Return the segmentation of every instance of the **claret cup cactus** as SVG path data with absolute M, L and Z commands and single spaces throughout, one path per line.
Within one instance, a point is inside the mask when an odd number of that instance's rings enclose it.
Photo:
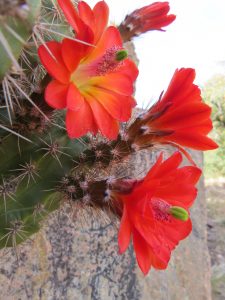
M 214 150 L 217 146 L 207 135 L 212 128 L 210 117 L 211 108 L 202 102 L 200 90 L 194 83 L 195 73 L 193 69 L 183 69 L 176 70 L 167 90 L 148 111 L 136 111 L 131 118 L 136 102 L 133 95 L 135 81 L 138 75 L 138 68 L 127 52 L 125 42 L 149 30 L 160 30 L 175 20 L 175 15 L 168 15 L 169 7 L 168 2 L 158 2 L 133 12 L 117 27 L 108 25 L 109 8 L 105 1 L 100 1 L 92 8 L 84 1 L 73 2 L 69 0 L 0 0 L 0 173 L 0 248 L 15 247 L 26 240 L 39 230 L 44 220 L 52 213 L 69 204 L 72 208 L 79 209 L 79 205 L 94 210 L 100 210 L 121 223 L 118 237 L 119 249 L 121 253 L 126 250 L 132 237 L 138 263 L 143 273 L 147 274 L 151 266 L 158 269 L 165 269 L 169 261 L 171 252 L 179 242 L 191 232 L 191 222 L 189 208 L 193 203 L 197 193 L 195 186 L 201 173 L 184 147 L 200 150 Z M 147 175 L 141 179 L 116 176 L 113 168 L 126 168 L 128 158 L 136 152 L 145 149 L 152 152 L 158 145 L 165 146 L 169 144 L 178 151 L 166 160 L 161 153 Z M 190 166 L 180 167 L 183 153 L 189 158 Z

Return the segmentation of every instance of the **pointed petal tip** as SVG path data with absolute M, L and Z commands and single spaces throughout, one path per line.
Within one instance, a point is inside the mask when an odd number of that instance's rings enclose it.
M 141 270 L 144 276 L 147 276 L 149 272 L 149 268 L 148 270 Z
M 182 153 L 181 155 L 180 151 L 176 150 L 178 151 L 175 151 L 173 155 L 172 154 L 173 157 L 179 159 L 177 160 L 182 160 Z
M 194 173 L 196 173 L 192 175 L 194 175 L 193 180 L 194 178 L 194 182 L 192 183 L 196 184 L 199 180 L 202 174 L 202 170 L 200 168 L 196 167 L 194 167 L 195 169 Z
M 140 269 L 144 276 L 147 276 L 150 270 L 151 266 L 147 266 L 139 264 L 139 263 L 138 261 L 138 265 Z
M 211 139 L 212 144 L 211 142 L 211 148 L 207 150 L 215 150 L 219 148 L 219 145 L 215 142 L 212 140 Z
M 118 253 L 121 255 L 125 252 L 127 248 L 122 248 L 119 244 L 119 248 Z

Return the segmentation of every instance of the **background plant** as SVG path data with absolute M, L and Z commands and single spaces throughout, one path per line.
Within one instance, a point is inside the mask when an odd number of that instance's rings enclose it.
M 207 82 L 203 88 L 203 98 L 207 104 L 209 104 L 212 108 L 212 118 L 214 129 L 211 134 L 211 137 L 218 143 L 220 147 L 216 151 L 210 152 L 205 153 L 205 174 L 206 178 L 213 178 L 222 176 L 225 177 L 225 167 L 224 163 L 225 151 L 225 76 L 221 74 L 222 75 L 216 75 Z

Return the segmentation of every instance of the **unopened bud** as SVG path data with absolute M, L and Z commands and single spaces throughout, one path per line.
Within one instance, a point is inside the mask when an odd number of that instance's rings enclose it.
M 187 221 L 189 217 L 189 215 L 187 211 L 187 210 L 184 209 L 184 208 L 177 206 L 173 206 L 169 209 L 169 213 L 175 218 L 183 221 Z

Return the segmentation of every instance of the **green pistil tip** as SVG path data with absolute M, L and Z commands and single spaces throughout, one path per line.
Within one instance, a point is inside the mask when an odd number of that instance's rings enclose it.
M 187 211 L 183 208 L 178 206 L 173 206 L 169 209 L 169 213 L 175 218 L 183 221 L 187 221 L 189 217 L 189 215 Z
M 128 54 L 126 50 L 120 50 L 116 52 L 116 59 L 117 61 L 121 61 L 125 59 L 126 57 L 127 59 Z

